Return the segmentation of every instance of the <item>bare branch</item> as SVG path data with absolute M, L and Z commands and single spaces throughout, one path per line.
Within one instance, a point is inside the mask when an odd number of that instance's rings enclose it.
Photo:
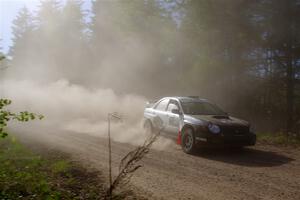
M 124 156 L 120 163 L 119 168 L 119 172 L 118 174 L 110 186 L 107 191 L 106 199 L 111 199 L 113 190 L 117 188 L 120 185 L 126 185 L 130 180 L 130 179 L 135 171 L 142 167 L 143 166 L 137 163 L 142 160 L 149 152 L 152 145 L 157 139 L 160 134 L 160 130 L 159 132 L 151 135 L 146 139 L 142 146 L 139 146 Z

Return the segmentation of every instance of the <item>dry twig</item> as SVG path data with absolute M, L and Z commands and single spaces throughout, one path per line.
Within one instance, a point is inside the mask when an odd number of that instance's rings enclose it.
M 143 145 L 139 146 L 135 149 L 128 153 L 121 161 L 119 167 L 119 172 L 118 174 L 110 186 L 107 191 L 106 199 L 111 199 L 113 191 L 119 186 L 122 185 L 126 185 L 129 181 L 135 171 L 141 167 L 142 167 L 138 162 L 144 158 L 146 154 L 148 154 L 152 144 L 155 142 L 160 134 L 160 130 L 159 132 L 151 135 L 146 139 Z

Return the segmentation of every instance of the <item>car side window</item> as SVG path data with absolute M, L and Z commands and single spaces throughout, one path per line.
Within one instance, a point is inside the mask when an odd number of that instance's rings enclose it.
M 166 100 L 163 100 L 160 102 L 158 104 L 155 108 L 157 110 L 165 111 L 169 101 L 169 99 L 164 99 Z
M 168 105 L 167 110 L 167 112 L 170 112 L 174 109 L 179 109 L 179 108 L 174 102 L 170 102 Z

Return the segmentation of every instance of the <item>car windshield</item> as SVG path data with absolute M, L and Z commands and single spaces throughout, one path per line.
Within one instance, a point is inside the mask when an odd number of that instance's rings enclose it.
M 182 107 L 185 114 L 194 115 L 227 115 L 227 114 L 215 105 L 207 102 L 182 102 Z

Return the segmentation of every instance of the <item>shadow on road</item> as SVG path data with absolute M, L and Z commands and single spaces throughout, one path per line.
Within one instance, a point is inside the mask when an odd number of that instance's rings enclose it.
M 275 152 L 246 148 L 238 150 L 230 149 L 222 148 L 224 149 L 203 149 L 197 150 L 199 151 L 193 155 L 208 159 L 227 163 L 244 166 L 255 167 L 269 167 L 282 165 L 290 162 L 296 160 Z

